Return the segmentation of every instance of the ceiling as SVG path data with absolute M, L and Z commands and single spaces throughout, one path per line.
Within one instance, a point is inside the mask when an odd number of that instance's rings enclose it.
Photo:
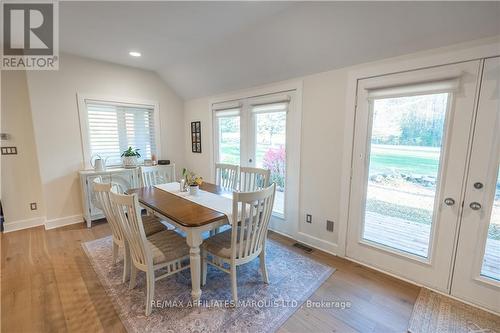
M 70 2 L 60 2 L 60 49 L 64 52 L 155 71 L 183 98 L 188 99 L 230 91 L 333 69 L 500 34 L 500 2 L 126 2 Z M 141 51 L 142 57 L 134 58 L 127 55 L 130 50 Z

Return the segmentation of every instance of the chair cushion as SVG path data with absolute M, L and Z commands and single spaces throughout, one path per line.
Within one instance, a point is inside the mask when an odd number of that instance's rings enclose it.
M 164 230 L 147 237 L 148 245 L 150 248 L 153 259 L 153 263 L 154 265 L 163 263 L 175 260 L 189 255 L 189 248 L 186 243 L 185 239 L 174 231 L 170 230 Z
M 210 253 L 222 258 L 231 259 L 231 236 L 232 228 L 223 232 L 217 234 L 205 240 L 202 244 L 203 249 Z M 238 233 L 241 227 L 237 227 Z M 235 244 L 238 248 L 239 243 Z M 246 231 L 244 236 L 246 239 Z
M 154 216 L 146 215 L 147 216 L 142 216 L 142 219 L 145 232 L 146 236 L 149 236 L 156 233 L 163 231 L 167 229 L 167 227 L 161 223 L 160 219 Z

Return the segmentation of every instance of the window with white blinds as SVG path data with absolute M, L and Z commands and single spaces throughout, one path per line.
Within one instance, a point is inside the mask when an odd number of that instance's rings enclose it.
M 113 166 L 122 165 L 121 155 L 123 151 L 130 147 L 138 149 L 142 159 L 151 159 L 152 154 L 156 152 L 155 134 L 154 113 L 154 107 L 152 106 L 115 104 L 106 102 L 85 100 L 88 136 L 87 147 L 90 156 L 98 155 L 102 158 L 107 158 L 107 166 Z

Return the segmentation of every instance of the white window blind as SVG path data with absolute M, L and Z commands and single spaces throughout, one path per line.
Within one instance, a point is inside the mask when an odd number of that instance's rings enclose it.
M 436 81 L 405 85 L 374 88 L 368 89 L 368 99 L 380 99 L 402 97 L 409 96 L 433 94 L 451 92 L 458 91 L 460 83 L 459 77 L 451 79 Z
M 107 158 L 107 165 L 112 166 L 121 165 L 121 153 L 129 147 L 140 149 L 141 159 L 150 159 L 152 154 L 156 152 L 154 117 L 154 107 L 145 106 L 125 105 L 94 101 L 86 101 L 86 105 L 88 126 L 88 149 L 91 156 L 98 154 L 101 158 Z
M 235 109 L 231 109 L 217 110 L 215 112 L 215 117 L 219 118 L 228 117 L 235 117 L 240 116 L 240 109 L 238 108 L 233 108 Z
M 256 114 L 263 113 L 284 112 L 288 112 L 288 102 L 278 102 L 280 103 L 261 104 L 253 106 L 252 111 L 252 113 Z

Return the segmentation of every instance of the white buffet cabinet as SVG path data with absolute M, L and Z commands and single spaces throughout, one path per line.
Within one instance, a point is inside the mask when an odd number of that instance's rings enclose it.
M 139 168 L 128 169 L 124 168 L 110 168 L 104 171 L 98 172 L 91 170 L 85 170 L 79 171 L 80 180 L 82 191 L 82 202 L 84 211 L 83 216 L 89 229 L 90 229 L 92 221 L 104 218 L 104 215 L 97 202 L 96 203 L 96 198 L 92 188 L 94 179 L 101 176 L 103 182 L 111 182 L 119 184 L 124 190 L 140 187 L 141 182 L 140 181 Z M 173 176 L 175 173 L 175 163 L 164 167 L 171 167 Z

